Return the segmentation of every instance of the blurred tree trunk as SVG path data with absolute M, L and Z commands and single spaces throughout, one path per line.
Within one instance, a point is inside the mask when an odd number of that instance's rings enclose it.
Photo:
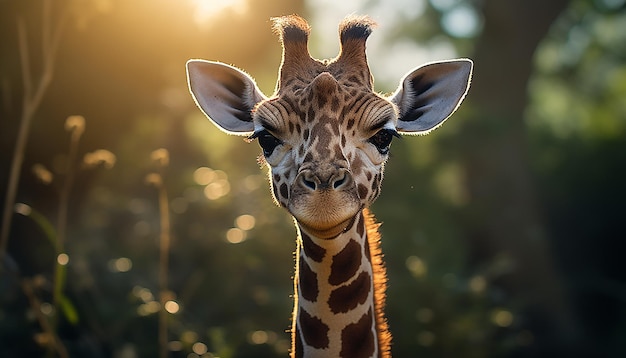
M 470 199 L 467 224 L 473 259 L 483 262 L 509 262 L 511 269 L 497 284 L 512 296 L 514 302 L 523 303 L 526 322 L 534 335 L 535 347 L 543 351 L 548 350 L 561 351 L 575 335 L 562 290 L 562 286 L 544 229 L 533 186 L 529 163 L 524 113 L 528 101 L 527 87 L 533 66 L 533 56 L 540 41 L 544 38 L 553 22 L 568 4 L 568 0 L 491 0 L 484 3 L 484 31 L 477 42 L 474 56 L 475 72 L 469 98 L 476 109 L 463 128 L 464 138 L 462 150 Z

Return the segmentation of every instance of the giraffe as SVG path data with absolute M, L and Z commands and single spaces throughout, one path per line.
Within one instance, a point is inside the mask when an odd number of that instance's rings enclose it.
M 340 54 L 332 60 L 316 60 L 308 52 L 309 24 L 298 15 L 272 18 L 274 29 L 282 43 L 283 55 L 275 91 L 271 97 L 264 95 L 250 76 L 235 67 L 218 62 L 191 60 L 187 62 L 188 85 L 195 102 L 212 123 L 228 134 L 244 136 L 250 141 L 257 139 L 262 151 L 261 160 L 269 167 L 268 178 L 275 203 L 284 208 L 293 216 L 297 232 L 294 283 L 294 303 L 291 332 L 291 357 L 391 357 L 391 337 L 383 311 L 387 281 L 380 245 L 379 226 L 368 208 L 379 195 L 386 161 L 393 138 L 405 134 L 426 134 L 439 126 L 456 111 L 468 91 L 473 67 L 471 59 L 461 59 L 430 63 L 415 69 L 402 78 L 396 92 L 385 96 L 373 91 L 373 79 L 366 59 L 365 44 L 375 24 L 369 17 L 352 15 L 344 19 L 339 26 Z

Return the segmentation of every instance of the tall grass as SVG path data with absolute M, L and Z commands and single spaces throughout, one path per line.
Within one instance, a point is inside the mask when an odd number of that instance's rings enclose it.
M 9 178 L 4 206 L 0 236 L 0 260 L 4 259 L 6 252 L 13 213 L 13 206 L 15 202 L 24 156 L 32 121 L 53 78 L 56 58 L 61 36 L 67 20 L 68 14 L 67 8 L 63 7 L 59 16 L 53 24 L 52 13 L 52 0 L 43 0 L 42 5 L 42 29 L 41 38 L 42 47 L 41 52 L 42 70 L 41 75 L 35 83 L 33 82 L 27 32 L 24 20 L 20 17 L 17 22 L 18 41 L 23 87 L 22 113 L 9 174 Z
M 77 170 L 78 149 L 81 137 L 85 129 L 85 119 L 81 116 L 69 116 L 65 123 L 65 128 L 70 134 L 70 141 L 66 164 L 63 171 L 64 179 L 60 184 L 56 226 L 52 224 L 50 220 L 27 204 L 19 203 L 15 206 L 15 212 L 28 217 L 40 228 L 52 247 L 55 254 L 52 281 L 52 300 L 51 309 L 45 315 L 42 303 L 38 296 L 37 290 L 47 285 L 34 283 L 38 280 L 20 277 L 19 270 L 15 269 L 12 274 L 19 283 L 43 332 L 36 341 L 47 348 L 49 357 L 55 354 L 63 358 L 68 356 L 67 350 L 57 334 L 61 315 L 71 324 L 77 324 L 79 319 L 78 313 L 73 304 L 64 294 L 66 283 L 67 268 L 70 258 L 66 253 L 68 211 L 70 202 L 70 196 Z M 100 149 L 90 153 L 86 153 L 82 161 L 82 167 L 91 168 L 102 165 L 106 168 L 111 168 L 115 163 L 115 155 L 109 151 Z M 54 174 L 46 169 L 42 164 L 36 164 L 33 168 L 33 172 L 42 183 L 51 184 L 54 180 Z
M 168 355 L 168 313 L 166 309 L 166 303 L 171 297 L 168 287 L 169 255 L 170 247 L 170 223 L 168 194 L 163 179 L 163 172 L 169 163 L 169 152 L 165 149 L 161 148 L 152 152 L 151 157 L 152 160 L 158 168 L 159 173 L 151 173 L 146 178 L 146 182 L 151 185 L 155 186 L 158 192 L 158 199 L 160 223 L 160 239 L 159 250 L 160 254 L 159 261 L 159 274 L 158 278 L 159 284 L 159 301 L 160 305 L 158 325 L 159 358 L 166 358 Z

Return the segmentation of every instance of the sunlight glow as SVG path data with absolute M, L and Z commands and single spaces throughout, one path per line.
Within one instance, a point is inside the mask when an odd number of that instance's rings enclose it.
M 195 10 L 194 17 L 195 22 L 199 25 L 206 24 L 216 17 L 222 15 L 227 12 L 230 12 L 236 14 L 244 14 L 248 8 L 246 0 L 190 0 Z

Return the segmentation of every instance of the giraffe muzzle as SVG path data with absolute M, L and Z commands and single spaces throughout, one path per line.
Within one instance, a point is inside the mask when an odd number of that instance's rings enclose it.
M 298 222 L 311 230 L 322 231 L 336 231 L 340 232 L 359 211 L 362 207 L 353 177 L 349 170 L 332 166 L 316 166 L 315 168 L 301 170 L 292 186 L 288 205 L 288 209 Z
M 346 168 L 340 168 L 340 169 L 329 171 L 324 171 L 304 170 L 300 172 L 296 179 L 296 185 L 298 185 L 305 189 L 311 190 L 312 192 L 319 191 L 323 191 L 327 190 L 332 191 L 350 190 L 353 186 L 353 179 L 351 174 Z

